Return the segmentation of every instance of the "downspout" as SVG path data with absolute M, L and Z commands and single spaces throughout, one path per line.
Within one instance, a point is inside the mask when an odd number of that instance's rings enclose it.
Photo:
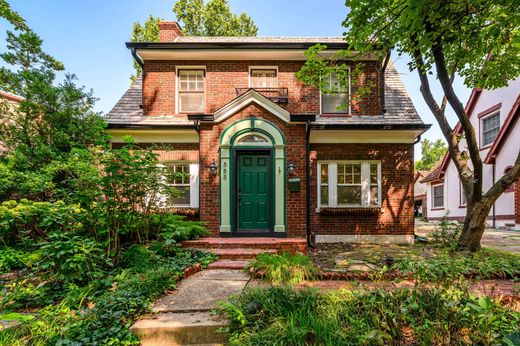
M 389 48 L 388 50 L 381 69 L 381 83 L 380 87 L 381 95 L 381 106 L 382 114 L 386 114 L 385 95 L 385 72 L 390 59 L 391 51 Z
M 311 221 L 310 190 L 310 143 L 311 121 L 307 119 L 306 126 L 306 165 L 305 169 L 306 179 L 306 231 L 307 243 L 310 248 L 314 248 L 315 246 L 314 240 L 312 239 L 311 228 Z
M 143 60 L 139 57 L 137 53 L 136 48 L 131 48 L 131 54 L 134 59 L 141 68 L 142 69 L 144 68 L 144 64 Z
M 492 208 L 492 218 L 493 228 L 496 229 L 496 220 L 495 207 L 495 203 L 497 202 L 494 202 Z M 492 172 L 492 186 L 494 186 L 495 182 L 495 171 L 496 165 L 497 164 L 493 163 Z

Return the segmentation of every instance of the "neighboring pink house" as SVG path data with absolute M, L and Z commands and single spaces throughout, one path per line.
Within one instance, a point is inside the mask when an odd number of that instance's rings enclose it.
M 481 157 L 484 163 L 484 191 L 488 190 L 514 163 L 520 150 L 520 125 L 518 121 L 520 114 L 520 78 L 510 82 L 508 86 L 495 90 L 484 90 L 474 89 L 466 106 L 466 110 L 477 134 Z M 433 168 L 421 182 L 427 184 L 426 194 L 428 220 L 435 221 L 448 214 L 449 219 L 462 221 L 466 213 L 466 202 L 456 168 L 447 154 L 440 164 Z M 516 183 L 512 186 L 497 200 L 488 217 L 488 225 L 492 227 L 503 227 L 520 229 L 520 184 Z M 461 148 L 465 147 L 464 139 L 460 142 Z M 454 131 L 462 133 L 459 125 Z
M 7 103 L 7 110 L 9 110 L 16 105 L 23 101 L 23 98 L 19 96 L 9 93 L 0 90 L 0 107 L 3 107 L 3 103 Z M 2 142 L 0 140 L 0 155 L 5 149 Z

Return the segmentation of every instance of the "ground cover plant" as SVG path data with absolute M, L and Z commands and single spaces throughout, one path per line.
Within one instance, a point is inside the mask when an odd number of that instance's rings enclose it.
M 220 311 L 233 321 L 226 334 L 230 345 L 445 345 L 480 344 L 492 345 L 496 344 L 515 345 L 519 342 L 518 327 L 520 320 L 520 313 L 508 310 L 486 296 L 479 298 L 470 295 L 462 288 L 425 288 L 361 291 L 350 291 L 342 290 L 325 293 L 310 289 L 295 289 L 287 287 L 274 287 L 266 290 L 258 289 L 247 290 L 223 304 Z
M 273 254 L 265 252 L 258 255 L 254 260 L 249 262 L 244 269 L 245 271 L 261 275 L 265 280 L 275 285 L 286 284 L 296 284 L 304 281 L 316 279 L 317 273 L 317 269 L 309 257 L 302 254 L 294 254 L 287 252 Z

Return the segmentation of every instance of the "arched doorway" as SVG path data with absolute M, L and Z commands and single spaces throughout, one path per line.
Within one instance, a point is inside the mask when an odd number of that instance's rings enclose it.
M 221 135 L 219 144 L 220 160 L 220 231 L 222 236 L 281 236 L 285 234 L 286 215 L 285 196 L 285 138 L 280 129 L 267 120 L 252 117 L 235 122 L 227 127 Z

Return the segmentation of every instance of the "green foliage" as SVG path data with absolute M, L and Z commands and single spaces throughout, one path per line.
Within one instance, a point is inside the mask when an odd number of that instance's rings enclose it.
M 173 11 L 182 27 L 183 34 L 189 36 L 256 36 L 258 29 L 251 17 L 244 13 L 236 14 L 232 13 L 227 0 L 211 0 L 207 1 L 201 0 L 177 0 L 173 7 Z M 142 24 L 138 22 L 134 23 L 130 41 L 133 42 L 159 42 L 159 28 L 158 24 L 161 19 L 150 15 L 148 19 Z M 141 73 L 141 69 L 138 64 L 134 61 L 134 68 L 136 72 L 131 78 L 132 82 Z
M 133 24 L 132 33 L 130 38 L 130 42 L 159 42 L 159 28 L 158 24 L 162 19 L 159 17 L 155 17 L 149 14 L 149 18 L 141 25 L 138 21 Z M 142 70 L 138 63 L 133 60 L 133 66 L 136 73 L 131 76 L 131 80 L 132 82 L 141 74 Z
M 93 239 L 76 235 L 69 233 L 58 232 L 49 235 L 45 243 L 40 244 L 40 250 L 42 258 L 36 265 L 36 270 L 50 271 L 53 280 L 67 284 L 70 283 L 85 283 L 93 280 L 103 278 L 106 267 L 112 265 L 104 252 L 103 246 Z
M 437 162 L 443 158 L 446 153 L 447 149 L 447 145 L 443 140 L 439 139 L 434 142 L 432 142 L 426 138 L 421 141 L 421 159 L 415 163 L 415 170 L 423 170 L 427 171 L 431 169 Z
M 520 318 L 520 314 L 502 307 L 487 297 L 477 298 L 460 289 L 426 288 L 420 287 L 409 289 L 354 291 L 341 290 L 323 294 L 311 289 L 298 290 L 285 287 L 265 290 L 257 289 L 247 290 L 224 305 L 221 311 L 229 317 L 232 323 L 227 332 L 229 345 L 390 345 L 414 344 L 435 345 L 470 344 L 492 344 L 499 343 L 516 331 Z
M 8 247 L 0 247 L 0 273 L 5 273 L 10 271 L 16 269 L 22 268 L 25 264 L 25 258 L 27 254 L 23 251 Z
M 295 284 L 303 282 L 303 281 L 312 280 L 316 277 L 317 270 L 310 258 L 302 254 L 293 254 L 286 252 L 278 254 L 264 253 L 259 254 L 256 259 L 248 263 L 244 270 L 247 271 L 255 270 L 260 272 L 265 280 L 275 285 L 286 284 Z
M 35 202 L 24 199 L 17 202 L 12 200 L 3 202 L 0 206 L 0 238 L 7 244 L 21 243 L 31 246 L 35 240 L 39 240 L 43 239 L 52 231 L 72 232 L 82 230 L 83 226 L 82 220 L 86 218 L 86 211 L 77 205 L 68 205 L 61 201 L 53 203 L 47 202 Z
M 428 234 L 431 239 L 433 243 L 439 244 L 451 250 L 455 250 L 459 238 L 461 233 L 462 228 L 461 224 L 455 221 L 450 221 L 446 214 L 441 220 L 438 225 L 436 225 L 435 229 Z
M 410 276 L 421 281 L 430 282 L 443 281 L 450 282 L 457 279 L 467 278 L 490 279 L 514 279 L 520 277 L 520 255 L 488 249 L 482 249 L 474 253 L 466 253 L 443 251 L 434 257 L 421 259 L 411 258 L 403 258 L 397 259 L 393 268 L 406 276 Z

